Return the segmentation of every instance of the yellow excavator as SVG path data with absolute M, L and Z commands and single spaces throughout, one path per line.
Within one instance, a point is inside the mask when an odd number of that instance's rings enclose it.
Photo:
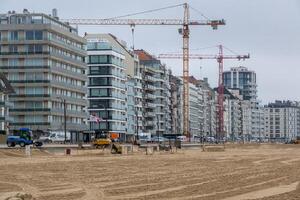
M 121 148 L 120 144 L 112 142 L 112 138 L 115 141 L 118 136 L 119 135 L 117 135 L 113 133 L 109 134 L 106 134 L 102 132 L 97 134 L 96 133 L 96 137 L 94 141 L 93 142 L 93 146 L 97 148 L 105 149 L 106 148 L 111 147 L 111 153 L 116 154 L 121 154 L 122 152 L 122 146 Z
M 292 143 L 295 144 L 300 144 L 300 136 L 297 136 L 293 141 L 292 139 Z
M 94 147 L 103 149 L 108 147 L 110 146 L 112 142 L 108 135 L 109 134 L 102 133 L 100 133 L 96 135 L 96 137 L 92 143 Z

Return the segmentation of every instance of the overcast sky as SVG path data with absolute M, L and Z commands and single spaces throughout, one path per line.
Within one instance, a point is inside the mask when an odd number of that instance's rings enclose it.
M 225 61 L 225 70 L 241 65 L 257 72 L 258 95 L 263 104 L 276 99 L 285 100 L 300 100 L 299 88 L 300 84 L 300 66 L 299 62 L 300 48 L 300 0 L 191 0 L 187 2 L 193 7 L 212 19 L 225 19 L 227 24 L 214 31 L 209 27 L 203 26 L 191 27 L 190 43 L 191 53 L 218 53 L 218 48 L 204 48 L 221 44 L 240 54 L 250 53 L 251 59 L 241 62 L 230 60 Z M 52 8 L 57 8 L 59 18 L 107 18 L 184 3 L 184 1 L 170 0 L 100 0 L 50 0 L 0 0 L 0 12 L 5 13 L 10 10 L 21 12 L 24 7 L 32 11 L 50 14 Z M 135 49 L 144 49 L 154 54 L 173 52 L 181 52 L 182 46 L 182 39 L 177 30 L 180 27 L 166 26 L 136 26 L 135 31 Z M 210 84 L 214 87 L 217 82 L 218 66 L 215 60 L 191 60 L 190 65 L 190 74 L 198 78 L 208 77 Z M 82 36 L 84 32 L 93 33 L 110 33 L 127 42 L 128 46 L 132 46 L 131 28 L 127 26 L 79 26 L 79 31 Z M 149 14 L 136 16 L 135 18 L 170 18 L 183 19 L 183 7 L 178 7 Z M 182 60 L 163 60 L 175 75 L 182 75 Z M 191 19 L 205 19 L 197 12 L 191 10 Z M 225 50 L 225 54 L 233 54 L 230 52 Z

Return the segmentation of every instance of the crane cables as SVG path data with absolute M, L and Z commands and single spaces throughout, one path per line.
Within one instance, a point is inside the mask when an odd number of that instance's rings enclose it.
M 129 17 L 137 15 L 144 14 L 148 13 L 155 12 L 162 10 L 164 10 L 177 7 L 185 5 L 183 4 L 176 4 L 178 5 L 169 6 L 155 9 L 144 11 L 130 14 L 118 16 L 110 18 L 108 18 L 105 20 L 116 19 L 125 17 Z

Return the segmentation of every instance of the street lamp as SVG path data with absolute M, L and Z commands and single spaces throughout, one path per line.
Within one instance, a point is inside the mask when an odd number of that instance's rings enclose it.
M 138 110 L 136 109 L 138 109 L 136 106 L 135 110 L 136 124 L 136 132 L 135 143 L 136 143 L 138 139 L 139 141 L 139 137 L 138 132 L 139 126 L 138 121 L 139 123 L 138 116 Z
M 57 97 L 58 100 L 59 98 L 62 102 L 64 106 L 64 143 L 66 143 L 67 139 L 66 122 L 67 121 L 66 118 L 66 99 L 65 99 L 61 97 Z
M 106 125 L 107 126 L 108 126 L 107 120 L 108 116 L 106 108 L 103 104 L 99 104 L 99 106 L 103 108 L 104 110 L 106 121 L 105 119 Z M 99 132 L 100 130 L 100 121 L 99 123 Z M 106 115 L 107 113 L 107 117 Z M 105 128 L 107 129 L 109 128 Z M 99 116 L 100 118 L 100 115 Z M 108 131 L 107 130 L 107 132 L 108 132 Z

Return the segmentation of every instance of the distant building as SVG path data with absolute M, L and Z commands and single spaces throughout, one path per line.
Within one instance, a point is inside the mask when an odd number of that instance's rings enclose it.
M 235 90 L 225 89 L 224 95 L 225 99 L 224 106 L 224 127 L 227 139 L 228 138 L 234 141 L 242 136 L 242 117 L 241 102 L 242 98 L 239 93 L 239 90 Z
M 12 121 L 11 117 L 10 119 L 9 109 L 13 107 L 13 105 L 9 100 L 9 99 L 8 95 L 14 93 L 14 91 L 12 87 L 6 78 L 3 73 L 0 73 L 0 134 L 7 134 L 9 130 L 9 123 L 13 122 Z
M 223 80 L 225 88 L 239 90 L 242 97 L 243 103 L 242 108 L 248 111 L 242 111 L 244 118 L 242 126 L 243 133 L 247 138 L 249 140 L 253 138 L 259 138 L 264 132 L 264 123 L 263 110 L 259 103 L 257 99 L 257 93 L 256 72 L 249 70 L 245 67 L 239 66 L 241 67 L 234 67 L 227 71 L 223 71 Z M 248 117 L 251 119 L 251 123 L 249 125 Z M 251 133 L 248 133 L 249 129 L 251 130 Z M 250 116 L 246 116 L 250 112 Z M 248 106 L 251 106 L 249 111 Z M 249 128 L 248 130 L 248 126 L 250 126 Z
M 204 136 L 216 136 L 216 132 L 217 124 L 216 125 L 217 120 L 216 116 L 217 102 L 217 93 L 209 86 L 207 77 L 203 79 L 205 80 L 200 80 L 199 84 L 198 84 L 201 89 L 203 93 L 203 117 L 201 123 L 200 131 L 201 133 L 200 134 Z
M 78 131 L 87 129 L 86 123 L 87 115 L 85 111 L 87 104 L 85 97 L 86 93 L 86 82 L 87 80 L 85 58 L 86 54 L 85 47 L 86 41 L 78 35 L 77 29 L 58 20 L 56 9 L 53 13 L 53 17 L 47 14 L 37 13 L 31 13 L 24 9 L 23 13 L 10 12 L 0 15 L 0 70 L 7 76 L 15 91 L 15 94 L 10 95 L 10 100 L 14 103 L 14 107 L 10 113 L 14 120 L 10 124 L 10 129 L 18 129 L 22 127 L 26 127 L 35 130 L 56 130 L 61 131 L 64 127 L 64 100 L 66 101 L 67 131 Z
M 205 125 L 210 128 L 208 128 L 207 132 L 204 132 L 205 120 L 204 116 L 209 117 L 209 118 L 213 116 L 211 112 L 214 108 L 211 111 L 211 107 L 208 107 L 208 113 L 204 113 L 207 111 L 205 105 L 211 105 L 211 102 L 205 102 L 204 98 L 206 94 L 204 94 L 203 83 L 201 80 L 198 80 L 192 76 L 189 79 L 189 102 L 190 108 L 189 117 L 189 128 L 191 137 L 198 136 L 206 136 L 213 134 L 215 131 L 215 126 Z M 183 114 L 182 116 L 183 110 L 183 81 L 182 77 L 171 76 L 170 81 L 171 85 L 171 89 L 172 115 L 171 113 L 172 119 L 172 129 L 173 133 L 178 134 L 183 134 Z
M 257 94 L 256 73 L 253 71 L 248 70 L 246 67 L 240 67 L 234 67 L 232 68 L 228 71 L 224 71 L 223 74 L 223 82 L 225 87 L 231 89 L 240 89 L 243 100 L 256 100 L 257 96 Z
M 282 141 L 288 141 L 297 137 L 295 136 L 300 136 L 300 102 L 284 101 L 278 101 L 278 100 L 273 103 L 270 103 L 264 107 L 265 129 L 265 137 L 271 140 Z

